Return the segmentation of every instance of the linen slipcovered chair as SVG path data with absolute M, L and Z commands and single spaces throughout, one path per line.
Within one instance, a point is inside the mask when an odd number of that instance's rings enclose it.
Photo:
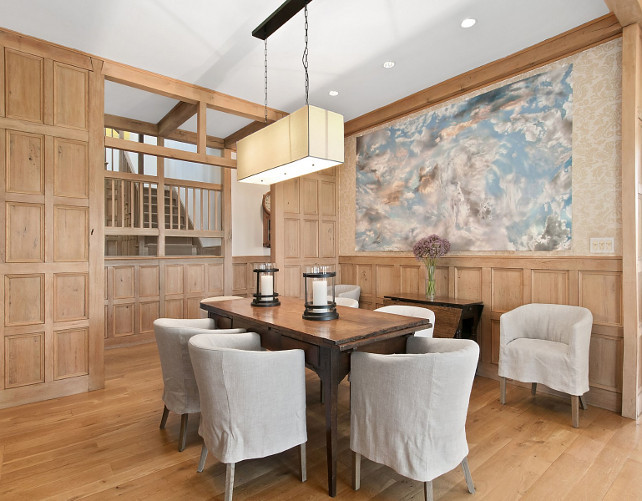
M 420 330 L 414 333 L 414 336 L 421 337 L 432 337 L 435 323 L 435 315 L 433 311 L 426 308 L 416 306 L 404 305 L 388 305 L 373 310 L 376 311 L 406 316 L 424 318 L 429 319 L 432 325 L 430 328 Z
M 571 394 L 572 420 L 573 427 L 579 427 L 579 403 L 586 409 L 582 395 L 589 390 L 589 348 L 593 318 L 591 312 L 584 307 L 564 305 L 534 303 L 521 306 L 500 316 L 500 345 L 498 374 L 500 378 L 500 402 L 505 405 L 506 393 L 506 378 L 532 383 L 531 392 L 535 396 L 537 383 L 543 384 L 555 390 Z
M 336 297 L 335 299 L 336 305 L 345 306 L 354 308 L 358 308 L 359 304 L 357 300 L 347 297 Z
M 180 319 L 160 318 L 154 321 L 154 331 L 160 360 L 164 386 L 163 395 L 164 409 L 159 428 L 164 429 L 170 411 L 181 415 L 181 420 L 178 450 L 183 451 L 186 444 L 186 432 L 189 413 L 200 412 L 199 395 L 194 376 L 187 345 L 189 338 L 197 334 L 241 333 L 245 329 L 215 329 L 215 321 L 209 318 L 197 319 Z
M 407 342 L 407 354 L 382 355 L 363 352 L 351 353 L 351 419 L 350 446 L 353 452 L 353 489 L 359 490 L 361 456 L 390 467 L 402 475 L 423 482 L 425 499 L 432 500 L 432 480 L 462 464 L 469 493 L 474 493 L 474 487 L 467 460 L 468 450 L 465 429 L 469 400 L 479 354 L 479 347 L 474 341 L 465 339 L 438 339 L 411 336 Z
M 225 501 L 232 501 L 235 467 L 236 463 L 245 459 L 260 458 L 279 453 L 300 445 L 301 481 L 306 481 L 306 440 L 305 364 L 303 350 L 262 351 L 258 333 L 248 332 L 243 334 L 214 336 L 200 335 L 192 337 L 189 341 L 189 349 L 201 400 L 201 419 L 199 430 L 204 442 L 198 468 L 199 473 L 203 471 L 208 450 L 220 461 L 226 464 Z
M 347 297 L 359 301 L 360 297 L 360 286 L 356 285 L 341 284 L 337 284 L 335 287 L 335 298 L 342 297 Z M 331 293 L 332 286 L 328 286 L 328 294 L 330 297 Z

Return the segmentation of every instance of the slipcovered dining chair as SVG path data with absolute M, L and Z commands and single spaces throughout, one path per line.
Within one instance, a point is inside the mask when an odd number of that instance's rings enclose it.
M 226 464 L 225 501 L 231 501 L 233 492 L 235 464 L 245 459 L 262 458 L 300 445 L 301 481 L 306 481 L 306 441 L 305 364 L 303 350 L 261 351 L 260 336 L 252 331 L 243 334 L 214 336 L 198 335 L 189 339 L 189 349 L 201 399 L 201 419 L 199 430 L 204 442 L 198 468 L 199 473 L 203 471 L 208 450 L 220 461 Z
M 335 287 L 335 298 L 341 297 L 345 297 L 353 299 L 359 302 L 360 296 L 360 286 L 356 285 L 340 284 L 336 284 Z M 328 286 L 328 294 L 330 297 L 331 293 L 332 286 Z
M 590 310 L 577 306 L 532 303 L 518 307 L 500 316 L 500 343 L 498 375 L 500 376 L 500 402 L 505 405 L 506 397 L 506 378 L 532 383 L 531 391 L 534 396 L 538 382 L 555 390 L 571 394 L 572 420 L 573 427 L 579 427 L 579 404 L 586 408 L 582 395 L 589 390 L 589 349 L 593 319 Z
M 336 297 L 335 300 L 336 305 L 357 308 L 359 307 L 359 303 L 357 300 L 347 297 Z
M 435 323 L 435 315 L 433 311 L 426 308 L 408 305 L 388 305 L 375 309 L 374 311 L 414 317 L 425 318 L 431 321 L 432 327 L 418 331 L 413 334 L 418 337 L 432 337 Z
M 159 354 L 164 386 L 163 395 L 164 409 L 159 428 L 164 429 L 170 411 L 181 415 L 181 420 L 178 450 L 183 451 L 186 444 L 186 432 L 189 414 L 200 411 L 199 395 L 194 376 L 187 345 L 189 338 L 197 334 L 217 335 L 223 333 L 243 333 L 245 329 L 215 329 L 215 322 L 212 318 L 194 319 L 180 319 L 160 318 L 154 321 L 154 332 Z
M 474 341 L 463 339 L 439 339 L 411 336 L 407 342 L 407 354 L 382 355 L 364 352 L 351 353 L 351 421 L 350 446 L 353 453 L 353 489 L 359 490 L 361 456 L 390 467 L 402 475 L 423 482 L 426 500 L 432 500 L 432 480 L 462 464 L 469 493 L 474 493 L 474 486 L 467 462 L 468 448 L 465 427 L 470 395 L 479 355 L 479 347 Z M 415 381 L 423 381 L 419 386 Z

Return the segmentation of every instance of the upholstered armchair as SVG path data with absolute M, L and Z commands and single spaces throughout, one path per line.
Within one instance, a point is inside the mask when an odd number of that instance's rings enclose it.
M 360 297 L 360 286 L 356 285 L 341 284 L 337 284 L 335 287 L 335 298 L 342 297 L 347 297 L 359 301 Z M 328 294 L 330 297 L 331 293 L 332 286 L 328 286 Z
M 475 492 L 467 461 L 468 447 L 465 430 L 468 405 L 479 354 L 479 347 L 474 341 L 463 339 L 436 339 L 411 336 L 407 342 L 407 354 L 385 355 L 354 351 L 351 356 L 351 421 L 350 446 L 353 452 L 353 488 L 359 490 L 361 456 L 390 467 L 402 475 L 423 482 L 426 500 L 432 500 L 432 480 L 462 464 L 469 493 Z
M 347 297 L 336 297 L 335 299 L 336 305 L 357 308 L 359 307 L 359 303 L 357 300 Z
M 555 390 L 570 394 L 572 407 L 572 423 L 574 427 L 579 427 L 579 404 L 587 408 L 581 396 L 589 390 L 589 347 L 593 320 L 591 312 L 584 307 L 553 304 L 538 304 L 534 303 L 521 306 L 509 312 L 502 314 L 500 318 L 500 345 L 498 374 L 500 378 L 500 402 L 505 405 L 506 397 L 506 378 L 532 383 L 531 392 L 535 395 L 537 383 L 541 383 Z
M 161 318 L 154 321 L 154 332 L 159 354 L 164 386 L 163 395 L 164 409 L 159 428 L 164 429 L 170 411 L 181 415 L 181 420 L 178 450 L 183 451 L 186 444 L 186 432 L 189 414 L 200 411 L 199 395 L 194 376 L 187 345 L 189 338 L 197 334 L 204 334 L 237 333 L 244 332 L 244 329 L 215 329 L 215 321 L 209 318 L 199 319 L 179 319 Z
M 201 419 L 199 430 L 204 442 L 197 471 L 202 472 L 209 450 L 220 461 L 226 464 L 225 499 L 231 501 L 233 492 L 235 464 L 245 459 L 260 458 L 278 453 L 300 445 L 301 480 L 306 481 L 305 444 L 307 440 L 306 421 L 305 365 L 303 350 L 261 351 L 259 334 L 249 332 L 244 334 L 214 336 L 198 335 L 189 339 L 189 349 L 201 400 Z
M 432 325 L 430 328 L 420 330 L 414 333 L 415 336 L 420 337 L 432 337 L 435 323 L 435 315 L 433 311 L 423 307 L 407 305 L 388 305 L 373 310 L 376 311 L 406 316 L 424 318 L 429 319 Z

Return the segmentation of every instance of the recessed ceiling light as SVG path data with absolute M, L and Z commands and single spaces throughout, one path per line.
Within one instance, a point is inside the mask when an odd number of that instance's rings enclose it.
M 338 95 L 339 93 L 338 91 L 334 90 L 330 90 L 329 93 L 330 96 L 334 97 Z
M 395 62 L 393 61 L 386 61 L 383 63 L 383 67 L 386 69 L 390 69 L 394 67 L 395 66 Z
M 466 18 L 462 20 L 460 26 L 463 28 L 469 28 L 475 25 L 477 21 L 473 18 Z

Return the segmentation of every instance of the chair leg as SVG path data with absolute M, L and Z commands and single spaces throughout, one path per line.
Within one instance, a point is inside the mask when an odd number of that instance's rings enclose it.
M 323 381 L 320 380 L 320 403 L 323 404 L 325 403 L 324 400 Z
M 160 424 L 160 429 L 164 429 L 166 425 L 167 417 L 168 419 L 169 410 L 165 405 L 164 408 Z
M 300 451 L 300 460 L 301 478 L 301 482 L 306 482 L 307 478 L 307 463 L 306 446 L 306 442 L 299 445 Z
M 584 398 L 583 395 L 580 395 L 579 398 L 580 405 L 583 410 L 586 410 L 588 407 Z
M 571 395 L 572 417 L 572 426 L 575 428 L 579 428 L 579 402 L 580 398 L 579 396 Z
M 203 471 L 208 453 L 208 450 L 205 444 L 202 445 L 201 453 L 197 470 L 199 473 Z
M 181 415 L 180 433 L 179 438 L 178 451 L 181 452 L 185 449 L 186 443 L 187 427 L 188 419 L 188 415 L 189 414 L 185 413 Z
M 535 381 L 531 386 L 531 393 L 534 397 L 536 394 L 537 384 Z
M 465 457 L 462 461 L 461 465 L 464 472 L 466 482 L 468 490 L 470 494 L 474 494 L 475 493 L 475 489 L 468 463 L 467 457 Z
M 504 377 L 500 377 L 500 402 L 503 406 L 504 405 L 506 401 L 506 378 Z
M 432 481 L 426 481 L 428 482 L 424 482 L 424 495 L 425 501 L 433 501 L 433 496 Z
M 361 473 L 360 475 L 361 461 L 361 454 L 353 451 L 353 476 L 352 480 L 353 488 L 355 491 L 360 489 L 360 479 Z
M 226 466 L 225 495 L 224 500 L 227 501 L 232 501 L 234 482 L 235 463 L 228 463 Z

